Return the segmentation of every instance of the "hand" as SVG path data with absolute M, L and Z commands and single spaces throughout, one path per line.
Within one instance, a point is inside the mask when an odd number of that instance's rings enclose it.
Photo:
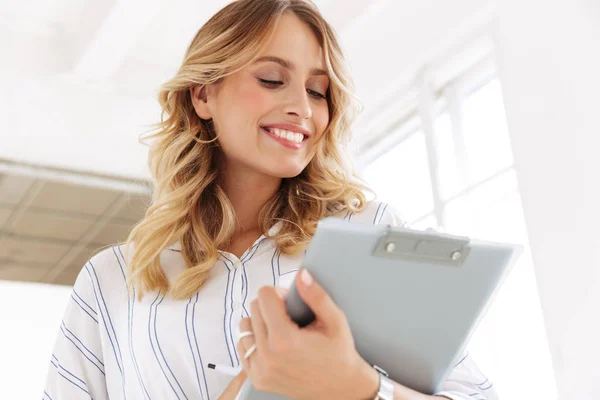
M 378 388 L 379 379 L 376 371 L 361 358 L 355 348 L 354 341 L 345 315 L 307 271 L 303 269 L 295 279 L 299 294 L 316 315 L 316 320 L 310 325 L 304 328 L 299 328 L 286 313 L 283 293 L 279 292 L 273 287 L 264 287 L 260 289 L 258 298 L 251 303 L 251 318 L 244 318 L 240 323 L 240 332 L 254 332 L 251 336 L 242 337 L 237 346 L 243 367 L 255 388 L 262 391 L 276 393 L 299 400 L 328 398 L 337 399 L 363 399 L 374 398 Z M 255 344 L 257 349 L 245 360 L 244 355 Z
M 236 376 L 232 380 L 218 398 L 218 400 L 235 400 L 235 399 L 247 378 L 247 373 L 243 370 Z

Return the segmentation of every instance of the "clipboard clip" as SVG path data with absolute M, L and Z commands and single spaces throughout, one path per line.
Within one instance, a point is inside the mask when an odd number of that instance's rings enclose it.
M 461 266 L 469 255 L 470 249 L 470 238 L 461 236 L 453 236 L 433 231 L 419 231 L 402 228 L 397 228 L 387 225 L 373 252 L 374 256 L 396 259 L 409 259 L 428 262 L 432 262 L 455 266 Z

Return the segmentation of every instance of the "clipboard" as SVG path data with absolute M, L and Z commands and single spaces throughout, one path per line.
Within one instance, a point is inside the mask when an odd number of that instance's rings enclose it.
M 368 362 L 385 370 L 392 379 L 410 388 L 426 394 L 433 394 L 437 392 L 466 348 L 469 340 L 491 303 L 510 270 L 524 250 L 522 245 L 484 241 L 431 231 L 421 231 L 398 227 L 370 225 L 350 222 L 331 217 L 321 220 L 302 264 L 325 289 L 346 314 L 359 354 Z M 288 295 L 287 309 L 293 320 L 303 326 L 314 317 L 292 286 Z M 275 394 L 261 392 L 253 388 L 248 379 L 237 396 L 241 400 L 283 400 L 288 398 Z

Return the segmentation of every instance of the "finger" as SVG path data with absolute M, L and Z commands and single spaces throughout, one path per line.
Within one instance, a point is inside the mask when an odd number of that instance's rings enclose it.
M 284 301 L 286 300 L 288 295 L 289 289 L 281 287 L 275 287 L 275 289 L 277 293 Z
M 237 395 L 241 389 L 247 378 L 247 374 L 245 371 L 241 371 L 237 376 L 233 378 L 225 389 L 220 395 L 219 399 L 235 399 Z
M 244 359 L 244 355 L 247 351 L 244 345 L 241 341 L 238 341 L 236 345 L 236 349 L 240 363 L 244 371 L 249 372 L 250 367 L 250 363 L 249 359 Z
M 254 333 L 252 325 L 252 321 L 251 318 L 243 318 L 240 322 L 239 327 L 240 333 L 238 343 L 240 343 L 244 349 L 248 349 L 251 345 L 255 343 Z M 246 352 L 237 352 L 242 355 Z M 248 335 L 248 332 L 252 334 L 253 335 Z
M 257 298 L 251 302 L 251 312 L 252 326 L 254 333 L 254 339 L 258 349 L 262 351 L 263 349 L 267 349 L 268 343 L 268 331 L 263 318 Z
M 291 328 L 295 326 L 286 311 L 285 302 L 274 287 L 265 286 L 259 290 L 258 301 L 263 319 L 264 319 L 267 329 L 269 335 L 276 334 L 281 334 L 285 335 Z
M 246 358 L 245 356 L 250 348 L 254 345 L 255 341 L 251 318 L 243 318 L 240 322 L 239 326 L 240 332 L 240 337 L 236 345 L 237 354 L 243 369 L 249 373 L 250 372 L 251 362 L 250 357 Z M 253 335 L 248 335 L 244 332 L 249 332 Z
M 316 282 L 312 276 L 306 269 L 302 269 L 296 278 L 296 283 L 298 292 L 304 301 L 315 314 L 317 321 L 329 327 L 339 327 L 345 319 L 344 313 L 335 303 L 323 288 Z

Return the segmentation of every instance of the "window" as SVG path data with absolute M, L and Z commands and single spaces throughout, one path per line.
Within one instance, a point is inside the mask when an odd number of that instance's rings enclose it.
M 419 216 L 428 214 L 433 207 L 433 203 L 425 143 L 424 133 L 420 128 L 409 133 L 403 140 L 401 144 L 395 146 L 389 151 L 379 156 L 376 163 L 371 164 L 370 168 L 366 170 L 363 177 L 376 188 L 379 195 L 387 199 L 408 214 Z M 399 184 L 390 184 L 390 180 Z
M 386 144 L 378 154 L 374 145 L 364 154 L 359 153 L 364 165 L 363 176 L 378 194 L 378 198 L 395 206 L 414 229 L 436 228 L 450 233 L 490 240 L 521 243 L 528 249 L 527 236 L 504 110 L 500 83 L 492 68 L 480 68 L 478 74 L 464 75 L 452 81 L 437 91 L 427 94 L 432 96 L 430 101 L 420 101 L 415 107 L 420 118 L 419 128 L 401 136 L 402 127 L 385 133 L 385 137 L 400 137 L 393 146 Z M 531 256 L 527 249 L 512 271 L 471 341 L 469 348 L 479 366 L 495 383 L 501 397 L 513 399 L 556 398 L 556 391 Z

